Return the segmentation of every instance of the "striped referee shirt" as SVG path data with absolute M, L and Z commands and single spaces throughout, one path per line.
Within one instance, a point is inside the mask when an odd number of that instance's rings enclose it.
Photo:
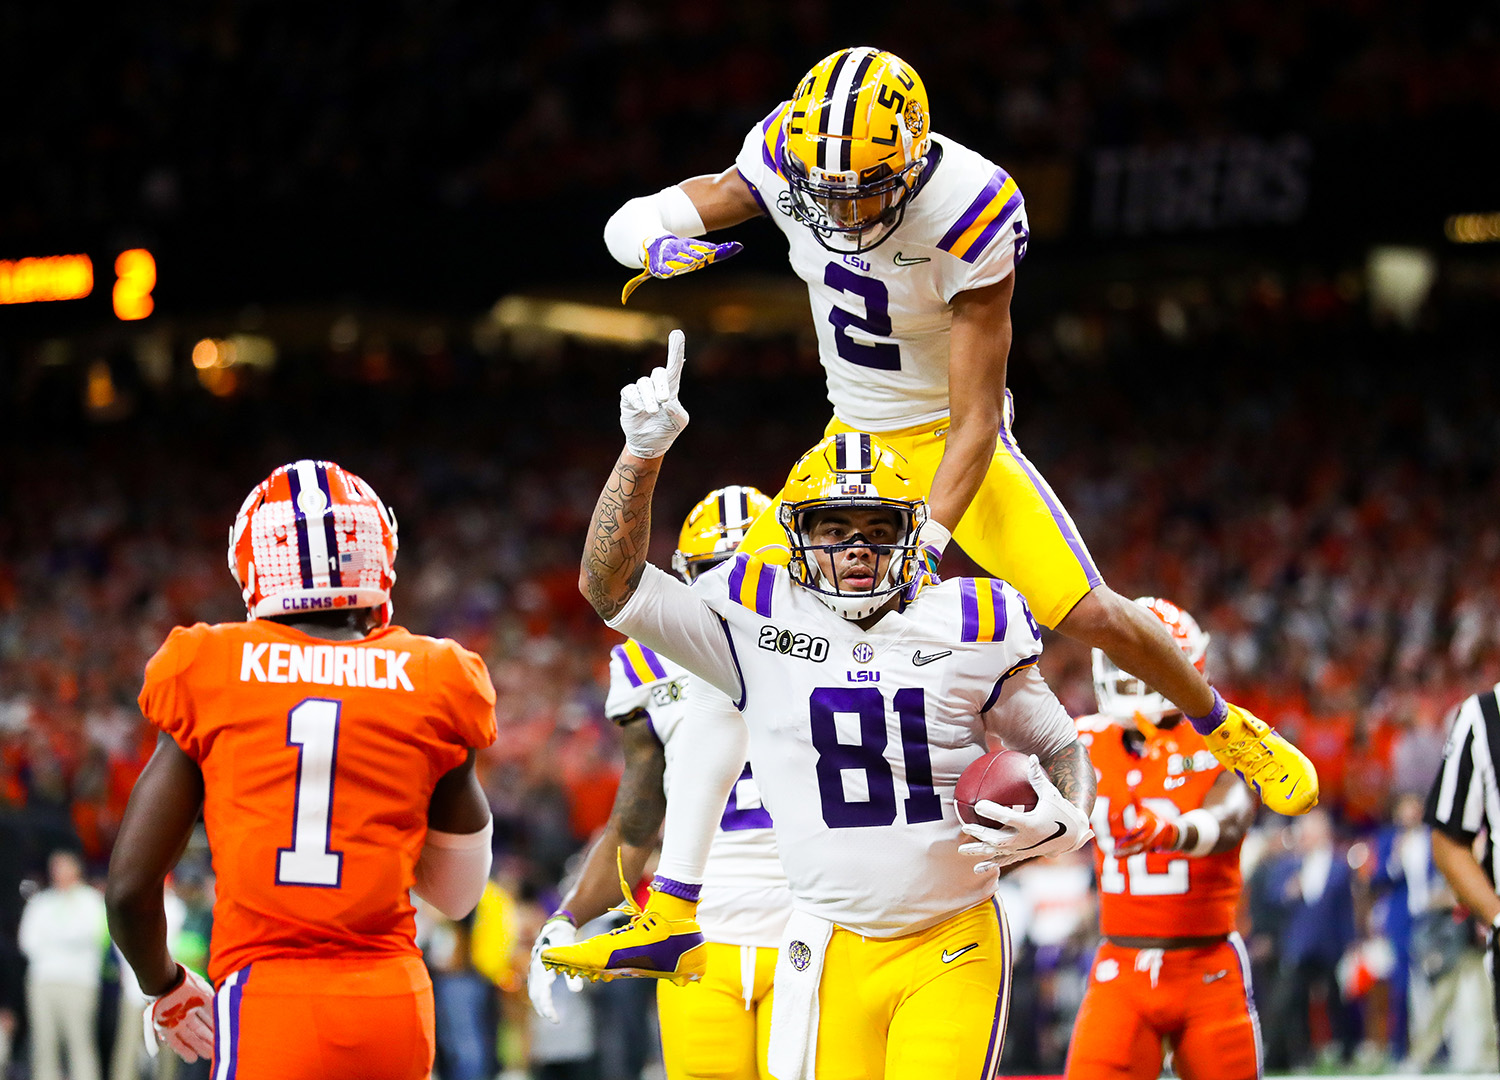
M 1500 755 L 1500 689 L 1500 685 L 1467 698 L 1459 708 L 1444 749 L 1444 761 L 1429 793 L 1423 819 L 1432 827 L 1465 844 L 1471 844 L 1482 830 L 1485 835 L 1480 862 L 1494 887 L 1500 872 L 1496 857 L 1500 854 L 1494 836 L 1500 828 L 1500 787 L 1497 783 L 1496 762 Z

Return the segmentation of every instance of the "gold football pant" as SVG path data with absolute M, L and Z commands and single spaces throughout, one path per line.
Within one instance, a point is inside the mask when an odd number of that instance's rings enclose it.
M 1004 579 L 1022 593 L 1038 621 L 1054 628 L 1090 590 L 1104 582 L 1068 513 L 1034 465 L 1023 455 L 1012 434 L 1013 406 L 1007 390 L 1005 417 L 989 469 L 953 536 L 961 548 L 990 575 Z M 915 482 L 927 494 L 945 448 L 948 420 L 923 427 L 875 434 L 907 459 Z M 777 516 L 782 499 L 779 492 L 771 505 L 749 529 L 740 549 L 752 553 L 769 545 L 786 545 L 786 536 Z M 856 431 L 835 418 L 826 426 L 825 435 Z
M 658 1010 L 665 1070 L 669 1080 L 769 1080 L 766 1059 L 777 949 L 708 942 L 705 974 L 701 980 L 680 986 L 663 979 L 658 982 Z
M 997 1074 L 1009 1005 L 1011 954 L 1009 935 L 998 901 L 992 899 L 965 911 L 926 931 L 894 939 L 870 939 L 836 926 L 828 945 L 820 984 L 816 1074 L 820 1080 L 931 1080 L 950 1077 L 989 1080 Z

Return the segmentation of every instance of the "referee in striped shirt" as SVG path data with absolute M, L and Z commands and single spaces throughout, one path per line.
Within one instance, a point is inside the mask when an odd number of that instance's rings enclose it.
M 1500 961 L 1500 896 L 1496 889 L 1500 845 L 1496 835 L 1500 830 L 1500 786 L 1497 782 L 1496 762 L 1500 757 L 1500 685 L 1467 698 L 1459 708 L 1444 750 L 1444 761 L 1429 794 L 1423 818 L 1432 828 L 1432 853 L 1435 864 L 1464 906 L 1491 928 L 1486 963 L 1491 976 L 1497 1021 L 1500 1025 Z M 1475 855 L 1474 842 L 1481 832 L 1485 833 L 1479 858 Z

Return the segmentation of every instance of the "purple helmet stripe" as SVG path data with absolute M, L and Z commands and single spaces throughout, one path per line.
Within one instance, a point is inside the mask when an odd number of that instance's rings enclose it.
M 978 598 L 974 578 L 965 578 L 960 580 L 962 623 L 960 639 L 965 642 L 977 642 L 979 627 Z
M 847 61 L 850 50 L 846 49 L 841 52 L 835 60 L 825 87 L 825 97 L 819 110 L 818 131 L 816 162 L 818 168 L 827 169 L 828 124 L 831 111 L 835 85 Z
M 861 433 L 859 437 L 860 457 L 859 467 L 864 470 L 873 470 L 873 451 L 870 434 Z
M 841 472 L 848 471 L 847 454 L 846 450 L 848 435 L 840 432 L 835 438 L 835 470 Z
M 876 55 L 875 50 L 867 48 L 853 76 L 844 113 L 842 129 L 843 138 L 840 149 L 841 170 L 848 172 L 851 168 L 851 160 L 854 124 L 857 102 L 864 79 Z
M 298 470 L 294 467 L 289 467 L 287 473 L 293 510 L 301 577 L 304 588 L 312 588 L 314 584 L 305 512 L 302 508 L 300 498 L 302 487 Z
M 643 681 L 636 673 L 623 645 L 617 645 L 612 648 L 611 653 L 619 662 L 626 676 L 632 687 L 638 687 L 642 685 Z
M 334 505 L 330 484 L 326 467 L 321 463 L 316 466 L 316 474 L 320 488 L 325 498 L 326 509 L 323 516 L 323 527 L 328 556 L 328 561 L 331 587 L 342 587 L 342 574 L 340 566 L 338 541 L 334 517 Z
M 1000 211 L 972 243 L 962 257 L 963 261 L 972 264 L 1004 225 L 1006 224 L 1024 199 L 1018 189 L 1006 202 Z
M 978 218 L 1010 178 L 1004 169 L 997 168 L 991 179 L 955 223 L 940 240 L 937 246 L 943 250 L 950 250 L 954 244 Z

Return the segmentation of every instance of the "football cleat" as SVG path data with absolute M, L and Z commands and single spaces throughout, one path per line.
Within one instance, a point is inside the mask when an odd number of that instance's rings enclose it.
M 617 929 L 567 945 L 544 949 L 540 957 L 545 968 L 594 981 L 610 981 L 621 977 L 664 978 L 681 985 L 701 978 L 707 966 L 705 940 L 695 917 L 697 903 L 652 888 L 645 908 L 637 904 L 622 877 L 623 904 L 615 909 L 631 914 L 630 921 Z
M 1229 703 L 1225 720 L 1204 736 L 1208 748 L 1224 766 L 1238 774 L 1259 796 L 1263 804 L 1273 811 L 1288 816 L 1304 815 L 1318 803 L 1319 783 L 1315 766 L 1300 750 L 1248 711 Z

